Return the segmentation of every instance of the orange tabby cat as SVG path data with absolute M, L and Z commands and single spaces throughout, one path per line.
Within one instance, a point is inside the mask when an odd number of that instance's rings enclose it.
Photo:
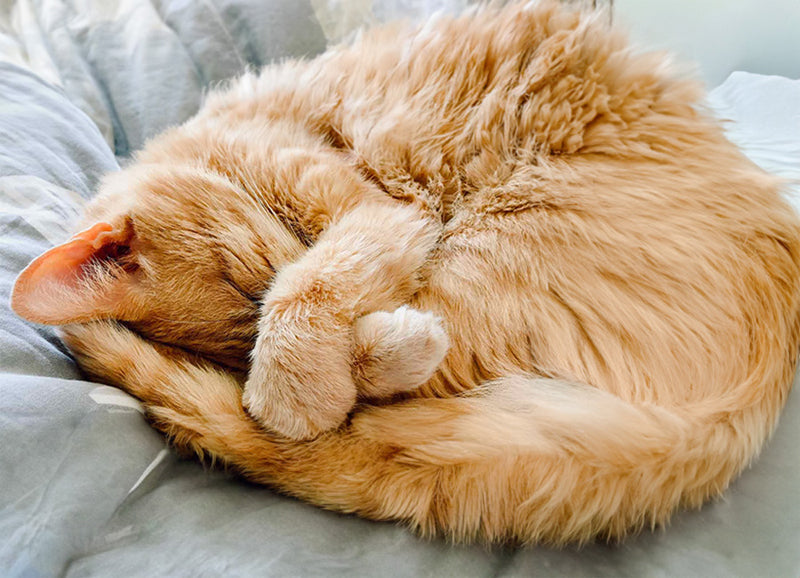
M 751 460 L 773 428 L 790 389 L 800 337 L 800 223 L 778 194 L 778 184 L 747 161 L 699 106 L 700 92 L 692 82 L 672 76 L 662 56 L 636 54 L 597 17 L 542 3 L 487 10 L 431 23 L 420 30 L 382 29 L 310 61 L 277 64 L 211 94 L 197 117 L 149 142 L 131 167 L 109 177 L 86 213 L 86 231 L 36 260 L 20 277 L 12 299 L 16 312 L 35 322 L 66 325 L 65 338 L 85 372 L 143 399 L 153 423 L 181 447 L 220 460 L 250 478 L 327 508 L 379 519 L 403 520 L 422 532 L 462 540 L 564 543 L 613 536 L 665 521 L 678 506 L 695 507 L 723 490 Z

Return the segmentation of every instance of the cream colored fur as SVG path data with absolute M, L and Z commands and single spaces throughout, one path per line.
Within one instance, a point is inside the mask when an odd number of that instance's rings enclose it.
M 406 523 L 424 533 L 459 540 L 562 543 L 614 537 L 665 522 L 677 507 L 696 507 L 721 492 L 752 460 L 774 427 L 790 389 L 800 338 L 800 224 L 779 194 L 779 184 L 747 161 L 703 110 L 697 85 L 672 73 L 662 55 L 636 54 L 602 18 L 545 3 L 479 11 L 418 29 L 382 28 L 313 60 L 270 66 L 211 94 L 197 117 L 151 141 L 131 166 L 106 180 L 85 221 L 111 224 L 115 241 L 99 241 L 93 265 L 77 267 L 73 281 L 56 278 L 18 284 L 16 309 L 37 322 L 66 323 L 65 338 L 85 372 L 142 398 L 154 425 L 181 447 L 227 464 L 249 478 L 327 508 Z

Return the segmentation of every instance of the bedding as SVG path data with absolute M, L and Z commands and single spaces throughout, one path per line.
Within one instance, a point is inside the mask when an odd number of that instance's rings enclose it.
M 244 70 L 282 57 L 313 55 L 361 23 L 407 14 L 420 17 L 434 2 L 398 2 L 373 11 L 369 2 L 347 4 L 355 10 L 343 15 L 336 2 L 235 0 L 184 1 L 19 0 L 0 4 L 0 441 L 0 576 L 293 576 L 391 575 L 396 576 L 638 576 L 691 575 L 714 576 L 800 576 L 800 459 L 800 399 L 796 392 L 789 399 L 778 429 L 753 468 L 743 474 L 720 500 L 698 511 L 677 513 L 670 527 L 635 537 L 618 546 L 590 545 L 580 549 L 484 549 L 422 540 L 400 527 L 326 512 L 176 456 L 144 421 L 138 401 L 118 390 L 83 380 L 51 328 L 33 326 L 15 317 L 7 305 L 13 279 L 32 257 L 67 237 L 84 201 L 90 197 L 101 175 L 115 169 L 150 136 L 189 117 L 199 105 L 204 89 Z M 787 179 L 786 195 L 800 209 L 800 81 L 736 72 L 709 94 L 708 105 L 726 123 L 729 135 L 760 166 Z

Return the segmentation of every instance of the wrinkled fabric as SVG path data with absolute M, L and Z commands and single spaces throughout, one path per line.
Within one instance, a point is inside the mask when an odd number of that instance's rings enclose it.
M 800 479 L 800 397 L 793 393 L 775 435 L 751 470 L 736 481 L 722 499 L 695 512 L 678 512 L 669 528 L 637 536 L 618 546 L 590 545 L 580 549 L 489 549 L 422 540 L 396 524 L 372 522 L 324 511 L 178 457 L 144 421 L 140 403 L 119 390 L 83 380 L 52 328 L 34 326 L 14 317 L 7 304 L 14 277 L 36 255 L 67 238 L 84 202 L 92 195 L 102 174 L 112 171 L 150 137 L 194 114 L 206 89 L 246 69 L 280 58 L 313 55 L 360 23 L 383 19 L 392 9 L 365 0 L 347 12 L 335 1 L 189 0 L 136 1 L 132 0 L 22 0 L 0 3 L 0 576 L 520 576 L 800 576 L 800 506 L 797 484 Z M 727 120 L 729 135 L 761 166 L 790 180 L 800 178 L 800 81 L 737 73 L 709 96 L 709 105 Z M 417 17 L 436 3 L 407 1 L 393 3 Z M 786 194 L 800 207 L 800 185 L 790 182 Z M 350 20 L 335 26 L 346 12 Z

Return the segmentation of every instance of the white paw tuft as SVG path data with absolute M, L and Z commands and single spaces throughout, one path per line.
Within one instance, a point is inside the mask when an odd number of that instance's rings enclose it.
M 356 321 L 355 336 L 356 351 L 368 352 L 367 362 L 361 367 L 360 394 L 367 397 L 384 397 L 400 392 L 412 390 L 427 382 L 435 373 L 445 356 L 449 347 L 449 338 L 442 325 L 442 320 L 432 313 L 421 311 L 404 305 L 392 312 L 375 312 Z

